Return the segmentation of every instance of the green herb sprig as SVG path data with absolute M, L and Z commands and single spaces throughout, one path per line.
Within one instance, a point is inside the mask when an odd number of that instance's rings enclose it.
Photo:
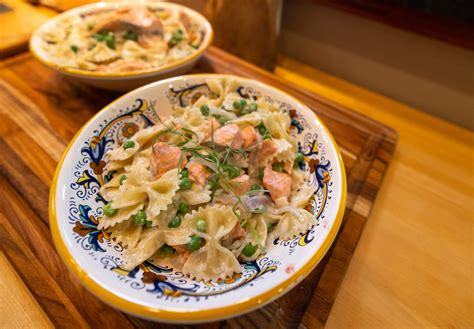
M 113 32 L 106 30 L 100 30 L 102 31 L 98 32 L 92 34 L 92 38 L 93 38 L 99 42 L 105 42 L 108 47 L 112 49 L 115 49 L 115 35 Z

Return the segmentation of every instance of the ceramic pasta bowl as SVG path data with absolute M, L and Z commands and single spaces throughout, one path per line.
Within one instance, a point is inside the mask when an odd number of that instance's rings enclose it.
M 141 1 L 136 3 L 123 1 L 117 2 L 100 2 L 89 4 L 69 10 L 54 17 L 38 28 L 31 37 L 29 44 L 30 51 L 40 62 L 66 76 L 102 89 L 129 91 L 145 84 L 165 78 L 183 74 L 190 70 L 211 44 L 213 37 L 213 30 L 208 20 L 199 13 L 187 7 L 177 4 L 158 1 Z M 174 60 L 161 62 L 161 55 L 167 52 L 148 46 L 141 47 L 139 43 L 129 40 L 119 46 L 124 31 L 115 31 L 113 43 L 108 45 L 114 49 L 105 46 L 105 42 L 97 42 L 95 48 L 93 43 L 96 39 L 100 40 L 100 31 L 94 32 L 99 23 L 87 23 L 88 17 L 98 14 L 135 8 L 146 8 L 152 12 L 181 15 L 185 15 L 187 23 L 192 22 L 198 26 L 199 41 L 192 45 L 195 49 L 191 52 L 187 51 L 184 56 L 177 51 Z M 105 66 L 122 57 L 130 65 L 128 69 L 115 67 L 115 70 L 101 70 L 97 67 Z M 163 31 L 153 32 L 157 35 L 163 35 L 163 42 L 167 41 L 166 30 L 172 27 L 164 26 Z M 159 64 L 141 68 L 131 68 L 139 62 L 143 65 L 152 63 L 160 60 Z M 140 38 L 135 35 L 131 35 L 126 38 L 140 42 Z M 139 13 L 132 20 L 143 19 L 143 13 Z M 54 52 L 47 50 L 54 46 L 58 46 Z M 91 31 L 83 30 L 86 24 L 90 27 Z M 153 41 L 149 44 L 162 44 L 157 41 Z M 173 52 L 169 49 L 168 54 Z
M 107 106 L 90 119 L 71 141 L 56 170 L 50 194 L 50 225 L 56 247 L 63 260 L 84 286 L 105 302 L 125 312 L 151 320 L 174 323 L 195 323 L 211 321 L 237 316 L 267 304 L 293 288 L 311 272 L 326 253 L 335 238 L 343 217 L 346 199 L 346 178 L 343 163 L 335 141 L 325 126 L 309 108 L 284 92 L 254 80 L 236 78 L 239 85 L 238 92 L 241 96 L 251 100 L 261 96 L 290 115 L 291 119 L 290 133 L 296 138 L 299 150 L 304 156 L 303 169 L 309 173 L 306 184 L 314 187 L 315 191 L 305 209 L 313 215 L 310 229 L 289 240 L 274 239 L 267 248 L 267 252 L 254 261 L 240 263 L 241 271 L 232 276 L 206 282 L 194 280 L 171 267 L 161 266 L 149 260 L 128 271 L 124 269 L 123 262 L 124 247 L 107 231 L 98 228 L 103 216 L 104 199 L 100 194 L 100 188 L 111 179 L 111 174 L 105 170 L 107 162 L 106 152 L 133 136 L 138 130 L 151 126 L 159 120 L 158 116 L 168 116 L 175 105 L 183 107 L 212 92 L 206 84 L 207 80 L 223 76 L 208 74 L 183 76 L 155 82 L 130 92 Z

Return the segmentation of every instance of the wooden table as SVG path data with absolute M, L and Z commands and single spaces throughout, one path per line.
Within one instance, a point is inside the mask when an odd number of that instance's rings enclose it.
M 325 328 L 474 328 L 474 135 L 474 133 L 367 90 L 285 57 L 281 57 L 276 70 L 277 75 L 291 82 L 393 127 L 399 134 L 399 140 L 391 163 L 371 214 L 352 260 Z M 303 327 L 313 327 L 318 321 L 312 316 L 315 305 L 311 304 L 303 320 Z
M 311 90 L 329 99 L 371 116 L 396 128 L 400 134 L 400 143 L 371 216 L 347 273 L 325 328 L 379 328 L 383 327 L 404 328 L 438 327 L 466 328 L 474 326 L 473 309 L 473 259 L 472 255 L 473 225 L 472 207 L 473 203 L 473 133 L 469 132 L 385 98 L 341 81 L 283 57 L 275 73 L 295 84 Z M 52 325 L 9 262 L 0 253 L 0 266 L 3 274 L 0 278 L 0 326 L 43 327 Z M 40 153 L 25 160 L 37 168 L 37 175 L 42 181 L 49 182 L 54 164 L 43 159 L 57 158 L 61 155 Z M 320 325 L 314 311 L 319 305 L 312 303 L 306 313 L 301 326 L 315 328 Z M 8 120 L 1 120 L 0 131 L 6 133 L 14 127 Z M 35 145 L 16 145 L 27 152 Z M 24 220 L 33 215 L 27 211 L 22 214 Z M 34 117 L 35 120 L 50 120 L 54 118 Z M 59 95 L 51 95 L 59 102 L 63 101 Z M 39 143 L 42 137 L 40 130 L 36 138 Z M 43 291 L 45 298 L 54 291 Z M 31 266 L 31 271 L 35 271 L 34 264 L 23 264 Z M 66 136 L 74 131 L 63 131 Z M 31 118 L 21 117 L 27 123 Z M 8 107 L 3 107 L 1 111 L 9 111 Z M 25 72 L 25 79 L 32 78 Z M 18 207 L 13 201 L 10 207 Z M 39 86 L 38 93 L 43 92 Z M 62 276 L 68 273 L 57 273 Z
M 69 272 L 55 251 L 48 230 L 48 205 L 47 196 L 54 167 L 72 136 L 98 109 L 116 98 L 120 94 L 95 89 L 68 79 L 42 65 L 29 54 L 25 53 L 9 59 L 0 64 L 0 107 L 0 122 L 4 122 L 4 129 L 0 130 L 0 234 L 0 248 L 54 325 L 63 325 L 72 321 L 77 325 L 86 322 L 92 326 L 113 325 L 120 322 L 122 327 L 147 327 L 154 325 L 123 314 L 105 305 L 81 287 L 79 281 L 59 274 Z M 348 197 L 342 226 L 330 250 L 303 282 L 282 297 L 257 311 L 213 325 L 217 328 L 251 328 L 277 328 L 298 327 L 309 303 L 316 305 L 313 314 L 321 326 L 325 324 L 337 294 L 338 289 L 368 217 L 395 147 L 397 135 L 393 129 L 285 82 L 273 75 L 212 46 L 198 62 L 193 72 L 208 72 L 234 74 L 253 78 L 286 91 L 306 104 L 325 122 L 339 145 L 346 169 Z
M 47 9 L 44 11 L 37 8 L 25 2 L 16 0 L 2 0 L 0 4 L 0 59 L 16 53 L 26 50 L 28 41 L 34 30 L 49 19 L 52 14 Z

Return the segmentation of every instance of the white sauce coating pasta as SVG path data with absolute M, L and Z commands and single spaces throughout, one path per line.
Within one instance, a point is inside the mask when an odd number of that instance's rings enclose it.
M 237 92 L 238 84 L 235 79 L 227 78 L 208 80 L 207 84 L 214 96 L 200 96 L 193 105 L 175 108 L 170 118 L 138 132 L 127 141 L 107 153 L 107 169 L 116 173 L 99 191 L 107 203 L 99 227 L 110 230 L 111 236 L 127 248 L 124 254 L 124 268 L 131 270 L 152 256 L 155 263 L 173 268 L 199 280 L 211 280 L 222 279 L 240 271 L 239 261 L 252 261 L 265 254 L 274 239 L 289 239 L 306 232 L 314 222 L 314 216 L 305 209 L 316 189 L 307 185 L 308 173 L 300 169 L 302 155 L 297 152 L 296 139 L 290 135 L 290 118 L 288 113 L 269 103 L 262 96 L 255 99 L 246 98 Z
M 202 43 L 205 33 L 204 28 L 194 19 L 181 10 L 173 10 L 155 5 L 150 6 L 138 5 L 132 5 L 124 8 L 99 10 L 84 14 L 60 18 L 54 25 L 41 32 L 41 47 L 52 61 L 59 66 L 98 72 L 133 72 L 151 70 L 185 58 L 195 53 Z

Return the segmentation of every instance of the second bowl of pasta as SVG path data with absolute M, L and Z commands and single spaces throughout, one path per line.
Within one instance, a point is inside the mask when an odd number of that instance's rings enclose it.
M 52 233 L 58 252 L 84 285 L 105 301 L 127 312 L 158 321 L 181 323 L 205 322 L 238 315 L 266 304 L 292 288 L 316 266 L 330 246 L 339 228 L 345 207 L 346 183 L 344 167 L 336 145 L 328 130 L 310 109 L 287 94 L 256 81 L 232 76 L 207 74 L 184 76 L 154 83 L 131 92 L 103 109 L 84 126 L 71 142 L 56 171 L 50 195 L 50 219 Z
M 33 55 L 46 65 L 68 76 L 99 88 L 126 91 L 156 80 L 185 73 L 192 67 L 212 42 L 213 32 L 210 23 L 198 12 L 178 4 L 152 1 L 138 3 L 112 2 L 102 2 L 85 5 L 65 12 L 53 18 L 37 29 L 30 40 L 30 49 Z

